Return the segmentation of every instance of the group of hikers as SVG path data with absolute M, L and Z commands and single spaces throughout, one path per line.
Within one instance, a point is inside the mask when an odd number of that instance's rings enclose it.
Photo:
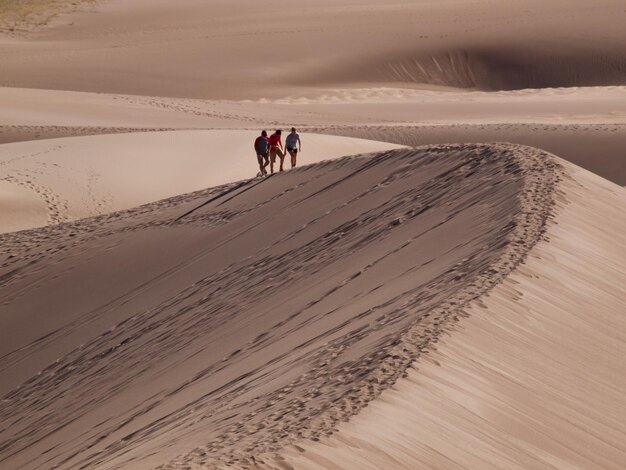
M 270 165 L 270 172 L 274 174 L 274 165 L 278 156 L 280 160 L 279 171 L 284 171 L 283 165 L 287 152 L 291 158 L 291 168 L 295 167 L 297 163 L 297 155 L 302 149 L 300 138 L 295 128 L 292 127 L 290 132 L 285 139 L 285 148 L 283 149 L 281 138 L 282 132 L 279 128 L 268 138 L 267 131 L 263 130 L 260 136 L 256 138 L 254 145 L 260 170 L 260 175 L 267 175 L 267 166 Z

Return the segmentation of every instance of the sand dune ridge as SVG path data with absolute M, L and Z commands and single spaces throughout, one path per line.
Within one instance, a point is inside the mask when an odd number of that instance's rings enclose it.
M 381 58 L 376 61 L 369 61 L 361 66 L 356 65 L 350 70 L 359 70 L 364 81 L 388 83 L 426 84 L 457 88 L 490 91 L 533 89 L 567 87 L 584 87 L 623 85 L 626 74 L 626 58 L 622 50 L 601 54 L 596 51 L 584 53 L 578 52 L 574 53 L 534 50 L 521 50 L 514 44 L 500 44 L 497 49 L 492 46 L 483 48 L 418 51 L 414 56 L 398 57 L 392 60 Z
M 191 461 L 210 465 L 229 462 L 250 463 L 250 458 L 304 438 L 317 439 L 354 414 L 403 375 L 407 366 L 431 345 L 461 313 L 460 307 L 490 289 L 520 263 L 542 234 L 558 176 L 558 167 L 549 154 L 525 147 L 495 144 L 440 146 L 386 152 L 366 158 L 347 158 L 317 164 L 228 192 L 229 187 L 212 191 L 214 200 L 181 220 L 180 216 L 206 202 L 207 192 L 163 201 L 132 211 L 31 231 L 3 235 L 2 304 L 21 319 L 2 326 L 3 346 L 0 367 L 7 379 L 0 414 L 12 434 L 0 434 L 4 463 L 28 468 L 56 464 L 68 468 L 149 467 L 184 452 L 171 466 Z M 48 303 L 65 283 L 80 279 L 85 293 L 66 304 L 63 317 L 48 317 L 25 335 L 18 325 L 40 317 L 40 302 Z M 126 272 L 123 284 L 99 285 L 97 278 L 85 278 L 86 272 L 112 272 Z M 456 234 L 462 225 L 467 235 L 459 245 Z M 53 365 L 46 362 L 52 350 L 60 357 Z M 98 418 L 103 407 L 112 410 L 105 421 Z M 336 294 L 351 300 L 337 305 Z
M 363 381 L 359 381 L 359 373 L 352 375 L 343 370 L 343 378 L 351 389 L 346 396 L 334 398 L 333 403 L 312 419 L 307 419 L 306 429 L 293 429 L 285 421 L 297 420 L 304 405 L 297 400 L 288 404 L 288 414 L 277 413 L 281 421 L 281 428 L 267 436 L 263 443 L 263 433 L 256 432 L 253 445 L 243 452 L 238 449 L 242 436 L 240 427 L 236 426 L 226 431 L 232 433 L 233 441 L 196 449 L 191 453 L 159 468 L 167 470 L 181 468 L 191 463 L 197 465 L 215 464 L 209 456 L 221 451 L 224 444 L 231 451 L 220 457 L 221 463 L 246 465 L 273 468 L 281 458 L 274 455 L 265 463 L 258 453 L 274 453 L 287 444 L 295 444 L 302 438 L 318 441 L 320 437 L 331 435 L 339 423 L 358 413 L 368 403 L 406 374 L 406 370 L 421 354 L 426 353 L 436 344 L 439 337 L 449 331 L 455 322 L 465 315 L 464 308 L 504 280 L 525 258 L 534 245 L 542 238 L 548 219 L 552 213 L 554 191 L 560 178 L 560 167 L 549 154 L 532 148 L 507 144 L 428 146 L 428 153 L 446 158 L 460 150 L 471 160 L 464 160 L 455 168 L 464 178 L 479 170 L 478 166 L 493 162 L 493 158 L 501 159 L 500 163 L 512 173 L 521 175 L 521 186 L 517 195 L 519 206 L 512 219 L 500 233 L 505 235 L 501 241 L 499 256 L 477 270 L 461 262 L 446 274 L 447 280 L 436 279 L 434 283 L 453 284 L 459 289 L 424 314 L 416 315 L 417 320 L 392 341 L 387 347 L 370 352 L 368 360 L 374 362 Z M 258 429 L 271 429 L 272 418 L 261 424 Z M 407 314 L 417 307 L 409 302 L 404 305 Z M 340 355 L 345 345 L 340 343 L 338 351 L 332 353 L 331 358 Z M 293 384 L 279 391 L 279 396 L 289 393 Z M 325 359 L 320 365 L 326 369 L 333 363 Z M 336 390 L 338 383 L 328 385 L 330 390 Z M 275 446 L 277 434 L 280 438 L 280 448 Z M 432 188 L 422 188 L 426 194 Z M 336 348 L 330 344 L 331 352 Z M 469 162 L 471 169 L 465 167 Z
M 626 400 L 623 392 L 626 373 L 626 315 L 626 246 L 624 209 L 626 200 L 624 189 L 560 159 L 564 175 L 557 188 L 552 218 L 547 222 L 546 235 L 535 245 L 524 262 L 491 291 L 463 308 L 467 315 L 450 334 L 440 339 L 435 350 L 418 358 L 406 376 L 347 423 L 340 424 L 333 436 L 284 448 L 277 456 L 265 456 L 271 468 L 296 468 L 301 470 L 338 469 L 424 468 L 503 469 L 622 469 L 626 460 Z
M 292 470 L 469 469 L 504 470 L 592 468 L 622 470 L 626 461 L 626 175 L 626 38 L 624 0 L 405 0 L 318 0 L 314 2 L 231 0 L 0 0 L 0 467 L 10 469 L 123 469 L 198 470 L 208 468 Z M 260 131 L 295 126 L 302 137 L 297 169 L 258 178 L 252 143 Z

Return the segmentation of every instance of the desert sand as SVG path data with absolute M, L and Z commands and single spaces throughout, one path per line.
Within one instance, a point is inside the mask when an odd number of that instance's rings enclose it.
M 331 437 L 289 449 L 282 455 L 293 468 L 583 468 L 620 469 L 626 461 L 624 414 L 626 316 L 624 310 L 626 275 L 626 256 L 624 207 L 626 195 L 622 189 L 562 161 L 566 171 L 546 238 L 532 249 L 526 262 L 487 295 L 463 307 L 463 320 L 438 343 L 437 349 L 417 360 L 406 377 Z
M 625 468 L 626 452 L 626 33 L 623 0 L 381 2 L 370 0 L 302 2 L 234 0 L 149 0 L 65 1 L 0 1 L 0 465 L 2 469 L 222 469 Z M 251 143 L 260 130 L 297 127 L 304 143 L 297 168 L 260 179 Z
M 56 27 L 41 30 L 22 42 L 10 36 L 0 44 L 3 61 L 0 83 L 5 86 L 192 98 L 236 99 L 281 98 L 296 91 L 313 90 L 325 85 L 345 87 L 360 84 L 425 84 L 430 86 L 487 90 L 622 85 L 625 70 L 623 46 L 626 35 L 623 26 L 624 3 L 620 0 L 555 0 L 548 3 L 540 0 L 489 2 L 449 0 L 426 3 L 422 1 L 383 3 L 373 0 L 298 2 L 268 0 L 261 8 L 255 0 L 218 1 L 189 0 L 173 3 L 167 0 L 112 0 L 100 3 L 96 13 L 85 12 L 56 19 Z
M 116 211 L 221 184 L 254 177 L 259 171 L 252 143 L 259 132 L 251 131 L 222 130 L 218 131 L 178 131 L 145 133 L 137 132 L 119 134 L 50 139 L 0 145 L 0 180 L 6 188 L 0 195 L 0 231 L 5 232 L 32 228 Z M 359 139 L 303 133 L 302 138 L 307 144 L 307 151 L 300 155 L 300 164 L 308 164 L 352 153 L 356 154 L 401 147 L 393 144 Z M 25 190 L 30 193 L 18 198 L 14 195 Z M 280 169 L 277 161 L 275 172 Z M 291 167 L 287 160 L 285 168 Z
M 463 141 L 478 143 L 505 141 L 543 148 L 621 185 L 626 185 L 626 171 L 623 163 L 626 144 L 626 86 L 500 92 L 496 93 L 375 88 L 371 89 L 327 89 L 303 96 L 289 96 L 276 100 L 263 99 L 238 101 L 182 99 L 12 88 L 0 88 L 0 98 L 4 104 L 0 112 L 0 143 L 60 137 L 180 129 L 236 129 L 289 127 L 294 124 L 301 130 L 384 141 L 407 145 L 436 144 Z

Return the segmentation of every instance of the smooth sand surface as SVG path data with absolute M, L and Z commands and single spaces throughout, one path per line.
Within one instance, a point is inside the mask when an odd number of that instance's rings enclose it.
M 253 144 L 257 131 L 189 131 L 134 133 L 53 139 L 0 145 L 0 183 L 4 184 L 0 193 L 0 233 L 36 227 L 125 209 L 161 199 L 255 176 L 259 171 Z M 351 154 L 365 153 L 401 147 L 399 145 L 351 138 L 302 133 L 303 149 L 298 159 L 301 165 Z M 284 169 L 290 168 L 288 155 Z M 277 161 L 275 172 L 280 169 Z
M 543 148 L 621 185 L 626 185 L 626 87 L 600 87 L 591 88 L 552 89 L 494 93 L 474 92 L 442 92 L 384 88 L 343 90 L 331 89 L 301 97 L 293 96 L 278 100 L 261 100 L 240 102 L 196 100 L 10 88 L 0 88 L 0 99 L 6 105 L 0 109 L 0 143 L 68 136 L 170 129 L 209 128 L 289 128 L 293 125 L 321 133 L 350 136 L 414 146 L 462 141 L 479 143 L 505 141 Z
M 545 238 L 532 249 L 525 263 L 487 295 L 463 308 L 465 318 L 438 342 L 437 349 L 417 360 L 408 375 L 349 423 L 340 425 L 337 433 L 316 443 L 306 443 L 282 453 L 288 468 L 308 469 L 453 468 L 505 468 L 509 469 L 548 468 L 622 469 L 626 460 L 626 270 L 626 191 L 574 166 L 564 163 L 567 177 L 559 184 L 559 198 Z
M 111 0 L 101 3 L 96 11 L 61 17 L 55 26 L 30 36 L 28 41 L 0 40 L 0 55 L 3 59 L 0 85 L 145 95 L 229 99 L 269 97 L 281 98 L 289 91 L 317 89 L 321 86 L 392 83 L 490 90 L 582 86 L 624 85 L 624 44 L 625 40 L 623 0 L 539 0 L 484 2 L 465 0 L 386 2 L 367 0 L 300 2 L 269 0 L 260 7 L 256 0 L 220 0 L 209 2 L 202 0 Z
M 312 94 L 285 95 L 284 99 L 231 101 L 121 95 L 0 87 L 0 99 L 3 103 L 0 113 L 0 124 L 21 126 L 126 127 L 144 128 L 149 127 L 187 128 L 192 127 L 243 127 L 293 124 L 299 126 L 445 124 L 457 123 L 478 124 L 510 123 L 583 124 L 626 124 L 626 86 L 531 90 L 492 93 L 478 92 L 449 92 L 386 88 L 368 89 L 328 89 Z
M 36 192 L 27 187 L 16 179 L 12 179 L 5 175 L 0 178 L 0 231 L 7 231 L 19 230 L 21 228 L 30 228 L 37 225 L 46 225 L 48 216 L 48 207 L 45 200 L 40 197 Z

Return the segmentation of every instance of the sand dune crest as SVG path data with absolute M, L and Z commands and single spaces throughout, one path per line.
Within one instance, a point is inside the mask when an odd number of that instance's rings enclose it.
M 626 185 L 626 37 L 624 0 L 402 0 L 318 0 L 312 2 L 236 0 L 0 0 L 0 467 L 4 469 L 314 470 L 323 469 L 623 469 L 626 462 L 626 195 L 624 189 L 566 162 L 574 163 L 620 185 Z M 259 131 L 294 127 L 304 136 L 297 169 L 260 178 L 252 144 Z
M 132 212 L 3 236 L 2 297 L 2 341 L 3 401 L 0 414 L 12 431 L 1 436 L 4 463 L 28 468 L 46 465 L 103 467 L 148 466 L 187 452 L 184 461 L 245 461 L 258 452 L 276 450 L 291 439 L 323 436 L 339 421 L 350 416 L 397 380 L 415 357 L 446 329 L 458 306 L 488 290 L 520 262 L 541 233 L 550 209 L 551 188 L 557 177 L 549 156 L 531 149 L 503 146 L 453 146 L 391 151 L 365 158 L 346 158 L 314 165 L 231 191 L 216 189 L 213 197 L 224 194 L 180 220 L 181 216 L 207 201 L 204 193 L 160 202 Z M 84 293 L 62 300 L 63 286 L 79 281 Z M 43 304 L 63 302 L 63 315 L 42 315 Z M 119 282 L 100 282 L 116 271 Z M 51 351 L 60 359 L 50 365 Z
M 491 292 L 463 309 L 467 317 L 439 342 L 436 351 L 417 360 L 410 373 L 349 423 L 340 425 L 336 434 L 317 443 L 302 443 L 283 452 L 281 461 L 268 456 L 268 462 L 297 469 L 466 468 L 549 469 L 553 468 L 622 469 L 626 460 L 626 400 L 625 396 L 626 358 L 626 290 L 625 190 L 563 161 L 567 176 L 559 184 L 553 218 L 548 224 L 546 237 L 535 246 L 524 263 Z

